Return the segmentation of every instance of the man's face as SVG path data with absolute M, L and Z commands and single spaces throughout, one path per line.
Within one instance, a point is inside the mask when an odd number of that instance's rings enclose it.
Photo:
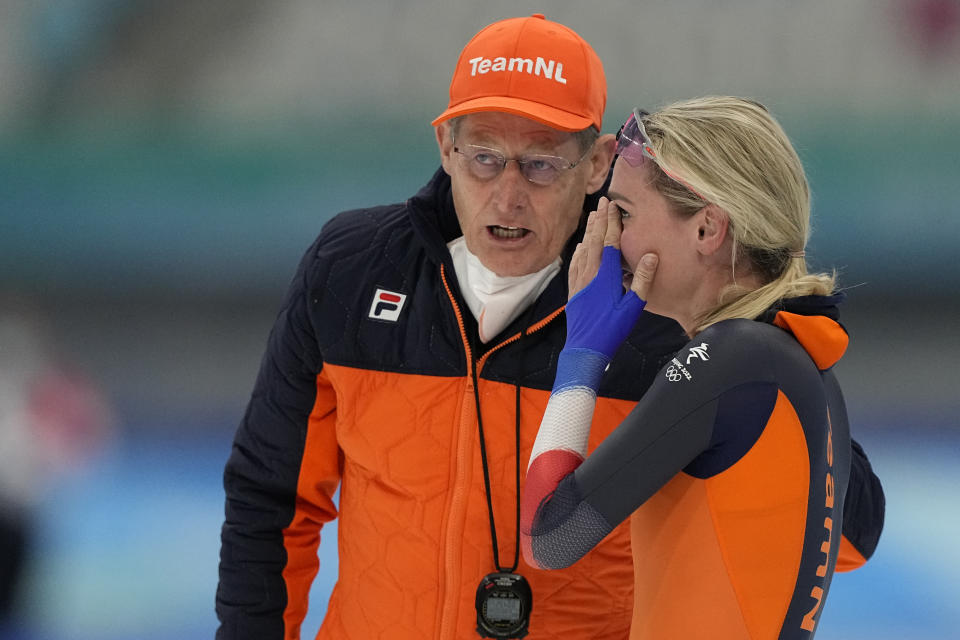
M 471 171 L 465 157 L 453 149 L 477 145 L 497 150 L 508 159 L 532 154 L 558 156 L 574 164 L 582 154 L 573 135 L 516 115 L 496 112 L 482 112 L 463 116 L 455 137 L 449 123 L 443 123 L 436 130 L 444 169 L 450 175 L 455 209 L 468 248 L 489 269 L 501 276 L 518 276 L 537 272 L 557 258 L 578 224 L 585 195 L 599 189 L 603 184 L 612 154 L 612 142 L 602 139 L 575 168 L 559 172 L 555 181 L 548 185 L 535 184 L 525 178 L 516 162 L 508 162 L 501 173 L 487 180 L 478 179 Z

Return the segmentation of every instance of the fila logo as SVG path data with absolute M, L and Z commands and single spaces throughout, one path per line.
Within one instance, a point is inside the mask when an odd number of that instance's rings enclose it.
M 566 85 L 567 79 L 562 77 L 563 69 L 563 63 L 538 57 L 534 60 L 529 58 L 508 58 L 504 57 L 488 58 L 480 56 L 469 60 L 471 67 L 471 76 L 481 75 L 491 72 L 516 71 L 546 78 Z
M 407 295 L 379 288 L 375 292 L 371 306 L 368 315 L 371 319 L 389 322 L 395 322 L 397 321 L 405 303 Z
M 690 348 L 690 353 L 686 359 L 686 364 L 690 364 L 692 359 L 698 358 L 704 361 L 710 360 L 707 351 L 708 347 L 708 343 L 701 343 L 699 346 Z

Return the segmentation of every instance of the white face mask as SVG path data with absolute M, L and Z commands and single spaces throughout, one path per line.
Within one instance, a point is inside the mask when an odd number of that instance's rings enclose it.
M 478 323 L 480 340 L 485 344 L 498 334 L 540 295 L 560 269 L 561 261 L 559 257 L 540 271 L 522 276 L 503 277 L 486 268 L 477 257 L 468 250 L 464 237 L 459 237 L 448 244 L 460 288 L 473 315 Z

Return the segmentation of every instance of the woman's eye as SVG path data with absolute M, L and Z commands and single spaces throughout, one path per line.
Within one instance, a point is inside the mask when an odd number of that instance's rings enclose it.
M 621 218 L 622 219 L 630 217 L 630 216 L 629 212 L 628 212 L 620 206 L 616 204 L 614 204 L 614 205 L 619 213 Z

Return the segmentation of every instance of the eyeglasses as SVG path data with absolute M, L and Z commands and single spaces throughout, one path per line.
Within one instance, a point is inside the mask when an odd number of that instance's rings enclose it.
M 563 172 L 575 168 L 587 155 L 591 149 L 587 150 L 577 161 L 571 162 L 565 158 L 551 155 L 531 154 L 508 158 L 499 150 L 477 145 L 454 146 L 453 151 L 459 154 L 461 164 L 478 180 L 487 181 L 499 175 L 509 161 L 516 161 L 521 174 L 530 182 L 542 186 L 552 184 Z
M 617 139 L 616 154 L 625 160 L 632 167 L 640 167 L 646 159 L 650 159 L 669 177 L 689 190 L 704 202 L 709 202 L 687 182 L 672 172 L 668 170 L 661 164 L 643 124 L 641 117 L 648 114 L 635 109 L 629 117 L 618 134 Z

